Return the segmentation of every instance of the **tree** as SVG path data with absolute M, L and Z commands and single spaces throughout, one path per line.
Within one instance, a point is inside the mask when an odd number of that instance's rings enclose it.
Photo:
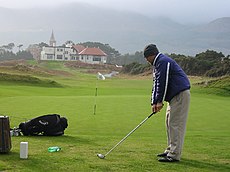
M 46 47 L 49 46 L 47 43 L 42 42 L 38 44 L 40 48 Z
M 222 53 L 223 52 L 217 53 L 216 51 L 210 50 L 205 51 L 207 52 L 203 52 L 198 54 L 197 53 L 195 57 L 200 60 L 204 60 L 209 61 L 214 63 L 219 62 L 225 57 Z
M 4 51 L 0 53 L 0 60 L 12 60 L 16 58 L 16 55 L 11 51 L 5 51 L 4 49 Z
M 15 46 L 15 44 L 13 43 L 9 43 L 8 45 L 8 49 L 12 51 L 12 50 Z
M 21 44 L 17 46 L 19 49 L 19 53 L 21 50 L 21 46 L 22 48 L 23 44 Z
M 0 48 L 2 51 L 12 51 L 13 47 L 14 49 L 15 44 L 14 43 L 10 43 L 7 45 L 2 45 Z
M 135 62 L 128 64 L 123 67 L 121 72 L 126 73 L 132 74 L 133 75 L 143 73 L 143 72 L 151 70 L 151 66 L 148 64 L 142 64 Z
M 31 44 L 31 46 L 30 44 L 26 50 L 27 51 L 28 51 L 32 54 L 34 59 L 37 60 L 39 60 L 41 55 L 42 47 L 41 47 L 37 44 Z
M 69 40 L 67 40 L 63 46 L 69 47 L 73 47 L 71 46 L 75 45 L 73 41 Z
M 79 44 L 84 46 L 85 47 L 94 47 L 99 48 L 109 56 L 107 57 L 116 57 L 120 56 L 120 55 L 119 51 L 118 51 L 113 48 L 108 44 L 104 44 L 97 42 L 86 42 L 82 43 L 79 43 Z
M 16 55 L 16 59 L 25 59 L 26 60 L 33 59 L 33 55 L 28 51 L 22 51 L 24 50 L 17 52 Z

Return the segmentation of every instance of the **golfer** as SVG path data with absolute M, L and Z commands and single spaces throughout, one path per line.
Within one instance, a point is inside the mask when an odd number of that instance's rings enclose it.
M 167 146 L 164 152 L 156 156 L 160 157 L 157 161 L 164 162 L 176 162 L 180 161 L 186 127 L 186 124 L 188 113 L 190 101 L 190 83 L 186 75 L 179 65 L 175 61 L 169 57 L 159 52 L 155 44 L 150 44 L 145 47 L 144 52 L 144 56 L 149 63 L 153 66 L 153 70 L 154 82 L 152 90 L 151 104 L 153 112 L 158 112 L 162 109 L 164 101 L 168 102 L 167 105 L 166 118 L 167 140 Z

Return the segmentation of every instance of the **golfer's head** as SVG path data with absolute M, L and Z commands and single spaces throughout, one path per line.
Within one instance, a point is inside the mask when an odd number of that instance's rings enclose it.
M 157 55 L 159 52 L 156 46 L 157 45 L 151 44 L 147 45 L 144 49 L 144 56 L 149 63 L 152 64 L 153 64 L 154 59 Z

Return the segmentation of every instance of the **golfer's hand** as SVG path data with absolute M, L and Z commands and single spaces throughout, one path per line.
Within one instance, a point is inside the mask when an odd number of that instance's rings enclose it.
M 153 104 L 152 107 L 152 112 L 156 112 L 155 113 L 160 111 L 163 107 L 163 103 L 156 103 L 158 104 Z

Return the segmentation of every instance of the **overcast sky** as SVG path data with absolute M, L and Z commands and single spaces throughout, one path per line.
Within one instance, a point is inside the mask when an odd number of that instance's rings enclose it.
M 0 7 L 15 8 L 20 8 L 43 7 L 54 7 L 73 2 L 81 2 L 102 7 L 117 9 L 122 10 L 138 12 L 139 13 L 150 16 L 162 16 L 169 17 L 178 22 L 183 23 L 188 23 L 192 22 L 193 23 L 208 22 L 221 17 L 230 17 L 230 0 L 0 0 Z

